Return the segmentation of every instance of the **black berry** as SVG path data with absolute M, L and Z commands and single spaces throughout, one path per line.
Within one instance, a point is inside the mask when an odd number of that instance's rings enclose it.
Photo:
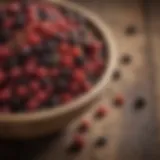
M 40 84 L 42 88 L 53 87 L 51 86 L 53 82 L 52 81 L 50 78 L 46 77 L 40 80 Z
M 83 56 L 78 56 L 76 57 L 75 58 L 75 62 L 76 66 L 80 67 L 83 66 L 84 66 L 85 61 Z
M 105 146 L 107 142 L 107 138 L 102 136 L 103 137 L 100 137 L 96 140 L 95 145 L 97 147 L 101 147 Z
M 17 57 L 9 57 L 4 64 L 3 67 L 6 71 L 9 70 L 14 67 L 18 65 L 18 61 Z
M 6 43 L 9 39 L 10 37 L 10 30 L 6 29 L 1 29 L 0 34 L 0 44 Z
M 23 111 L 24 107 L 23 109 L 24 102 L 18 97 L 14 97 L 12 98 L 10 103 L 12 112 L 19 112 Z
M 65 68 L 61 70 L 60 75 L 62 78 L 66 79 L 70 79 L 72 75 L 72 73 L 71 69 Z
M 21 56 L 23 56 L 25 58 L 31 55 L 32 53 L 32 48 L 29 46 L 25 47 L 23 47 L 21 53 L 20 52 Z
M 56 83 L 55 88 L 56 86 L 56 92 L 59 93 L 66 92 L 68 87 L 68 82 L 63 78 L 59 78 Z
M 48 17 L 47 13 L 42 9 L 40 7 L 38 10 L 38 16 L 39 16 L 41 20 L 46 20 Z
M 1 27 L 3 23 L 6 18 L 6 16 L 5 12 L 1 10 L 0 13 L 0 25 Z
M 20 14 L 16 14 L 18 15 L 16 16 L 15 21 L 13 25 L 13 29 L 20 29 L 24 27 L 25 23 L 25 18 L 23 14 L 22 13 L 18 13 Z
M 44 51 L 44 47 L 42 43 L 39 43 L 37 44 L 32 47 L 33 53 L 35 55 L 39 57 L 41 56 L 41 55 Z
M 45 103 L 46 106 L 51 107 L 52 107 L 59 104 L 60 102 L 60 98 L 59 100 L 58 96 L 52 96 L 54 97 L 50 97 Z
M 146 100 L 142 97 L 138 97 L 135 101 L 135 105 L 134 103 L 135 109 L 140 109 L 144 108 L 146 104 Z

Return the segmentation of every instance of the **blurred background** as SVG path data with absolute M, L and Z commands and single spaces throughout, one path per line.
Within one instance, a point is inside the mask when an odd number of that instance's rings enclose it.
M 73 160 L 141 160 L 160 160 L 160 134 L 159 130 L 160 124 L 160 82 L 160 65 L 159 61 L 160 47 L 160 1 L 155 0 L 71 0 L 72 2 L 82 6 L 98 15 L 103 22 L 108 26 L 109 26 L 113 34 L 118 51 L 118 59 L 117 66 L 109 86 L 99 102 L 91 110 L 75 121 L 62 131 L 45 137 L 24 141 L 8 140 L 0 139 L 0 160 Z M 73 149 L 69 154 L 67 149 L 75 133 L 75 129 L 79 124 L 83 118 L 89 119 L 92 126 L 90 130 L 84 135 L 85 139 L 85 144 L 82 150 L 75 152 Z M 111 108 L 107 116 L 101 120 L 92 120 L 90 117 L 94 114 L 95 108 L 100 105 L 107 105 Z

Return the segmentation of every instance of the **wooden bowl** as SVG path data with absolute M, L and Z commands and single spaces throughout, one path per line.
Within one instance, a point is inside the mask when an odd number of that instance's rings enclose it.
M 108 83 L 114 68 L 116 60 L 116 51 L 114 43 L 110 31 L 99 19 L 96 15 L 87 11 L 79 6 L 69 2 L 59 1 L 52 2 L 58 5 L 62 6 L 79 13 L 88 19 L 88 21 L 97 34 L 102 38 L 105 43 L 106 47 L 106 67 L 103 75 L 99 81 L 89 92 L 74 100 L 70 103 L 65 105 L 58 106 L 51 109 L 47 109 L 43 111 L 38 111 L 34 113 L 26 113 L 0 114 L 0 137 L 7 138 L 31 138 L 51 133 L 59 130 L 63 128 L 72 120 L 81 114 L 85 109 L 89 108 L 94 101 L 102 92 Z

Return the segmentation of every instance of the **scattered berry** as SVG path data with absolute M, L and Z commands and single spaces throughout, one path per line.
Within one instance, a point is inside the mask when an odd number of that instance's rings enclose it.
M 99 107 L 96 111 L 96 117 L 101 118 L 103 118 L 108 112 L 107 108 L 105 107 L 107 106 L 103 106 L 103 105 Z
M 88 130 L 90 127 L 90 122 L 87 120 L 82 120 L 79 127 L 78 128 L 79 132 L 84 132 L 88 131 Z
M 135 105 L 135 109 L 140 109 L 144 108 L 146 104 L 146 100 L 142 97 L 139 97 L 135 100 L 134 107 Z
M 85 141 L 83 137 L 79 135 L 77 135 L 73 137 L 73 140 L 70 146 L 69 147 L 69 151 L 72 152 L 76 152 L 82 150 L 85 145 Z
M 122 106 L 125 102 L 124 96 L 120 94 L 116 95 L 116 96 L 114 100 L 114 104 L 117 106 Z
M 108 139 L 106 137 L 100 136 L 102 137 L 98 137 L 95 143 L 95 146 L 98 147 L 102 147 L 106 145 Z

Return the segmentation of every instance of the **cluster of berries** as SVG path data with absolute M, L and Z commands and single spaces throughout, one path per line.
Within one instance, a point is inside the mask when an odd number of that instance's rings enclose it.
M 13 3 L 6 4 L 0 7 L 0 112 L 14 112 L 35 111 L 42 108 L 49 107 L 53 107 L 59 104 L 67 103 L 76 97 L 88 91 L 97 81 L 102 74 L 103 73 L 105 60 L 104 55 L 104 46 L 101 40 L 98 40 L 95 36 L 86 19 L 78 14 L 52 4 L 24 4 L 21 2 L 12 2 Z

